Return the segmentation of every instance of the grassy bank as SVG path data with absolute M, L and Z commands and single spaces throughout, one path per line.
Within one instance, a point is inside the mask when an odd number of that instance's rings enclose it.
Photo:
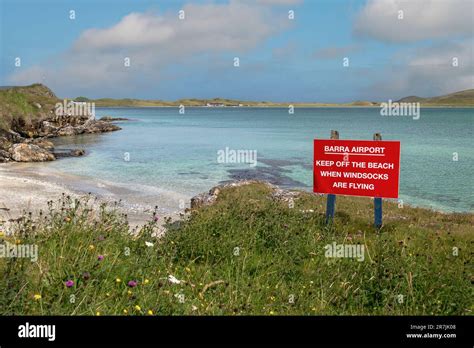
M 33 84 L 33 85 L 21 87 L 13 87 L 4 89 L 0 89 L 0 129 L 7 130 L 12 129 L 12 124 L 15 120 L 21 124 L 30 124 L 33 120 L 50 116 L 50 112 L 54 107 L 55 103 L 59 101 L 53 93 L 53 92 L 43 85 L 39 84 Z
M 384 227 L 379 235 L 372 228 L 372 203 L 370 199 L 338 197 L 336 222 L 330 228 L 324 224 L 324 197 L 306 193 L 295 200 L 293 209 L 286 203 L 270 199 L 270 189 L 264 185 L 253 185 L 223 189 L 215 204 L 195 210 L 186 220 L 168 225 L 168 233 L 159 240 L 151 236 L 155 218 L 135 236 L 129 234 L 125 216 L 118 214 L 112 205 L 93 212 L 86 200 L 74 201 L 64 196 L 59 202 L 50 202 L 46 211 L 39 217 L 26 216 L 17 224 L 15 236 L 2 236 L 3 241 L 20 245 L 35 244 L 39 246 L 38 262 L 17 258 L 0 258 L 0 314 L 129 315 L 216 315 L 361 314 L 420 314 L 471 315 L 473 310 L 471 253 L 473 216 L 469 214 L 445 214 L 388 203 L 384 205 Z M 325 258 L 325 245 L 333 243 L 363 244 L 365 248 L 364 261 L 348 258 Z

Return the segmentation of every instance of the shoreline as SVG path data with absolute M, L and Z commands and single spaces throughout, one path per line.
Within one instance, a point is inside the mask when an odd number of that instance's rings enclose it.
M 186 204 L 182 210 L 176 203 L 176 209 L 170 208 L 170 202 L 174 201 L 173 193 L 164 191 L 160 193 L 146 195 L 135 189 L 127 188 L 122 185 L 101 180 L 73 175 L 62 172 L 54 171 L 36 163 L 9 163 L 0 165 L 0 223 L 8 224 L 22 216 L 25 211 L 37 215 L 40 210 L 46 211 L 48 200 L 56 201 L 64 194 L 76 198 L 86 197 L 89 193 L 95 200 L 93 206 L 98 209 L 102 203 L 111 204 L 118 202 L 117 207 L 120 212 L 126 214 L 131 229 L 141 226 L 150 221 L 155 207 L 158 209 L 159 222 L 157 226 L 162 226 L 165 217 L 169 217 L 173 220 L 179 217 L 189 205 L 190 199 L 179 198 Z
M 131 229 L 141 226 L 151 220 L 153 211 L 157 207 L 159 219 L 158 227 L 162 225 L 165 217 L 169 217 L 173 220 L 178 219 L 190 205 L 192 196 L 185 196 L 153 187 L 153 193 L 149 192 L 150 187 L 144 187 L 140 190 L 137 186 L 133 188 L 127 187 L 123 184 L 110 182 L 93 178 L 84 177 L 53 170 L 37 163 L 9 163 L 0 165 L 0 223 L 7 224 L 23 215 L 25 211 L 37 215 L 40 210 L 46 211 L 48 200 L 56 201 L 64 194 L 76 198 L 84 197 L 90 194 L 95 199 L 93 208 L 99 208 L 100 204 L 105 203 L 109 205 L 119 202 L 117 206 L 120 212 L 126 214 Z M 450 211 L 421 204 L 405 203 L 406 207 L 415 208 L 448 215 L 453 214 L 472 214 L 472 211 Z M 397 200 L 386 200 L 396 204 Z M 297 189 L 287 189 L 291 191 L 301 191 Z

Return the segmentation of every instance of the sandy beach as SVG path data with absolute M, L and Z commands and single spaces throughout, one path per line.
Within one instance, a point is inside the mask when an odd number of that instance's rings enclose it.
M 158 214 L 162 223 L 165 217 L 177 218 L 184 209 L 179 209 L 185 201 L 185 207 L 189 207 L 189 199 L 177 198 L 172 194 L 165 191 L 147 195 L 135 189 L 112 183 L 58 172 L 50 169 L 41 164 L 33 163 L 10 163 L 0 165 L 0 223 L 7 225 L 27 211 L 37 215 L 40 210 L 46 210 L 48 200 L 57 200 L 64 194 L 76 198 L 84 197 L 90 193 L 96 199 L 94 205 L 98 206 L 102 203 L 113 204 L 118 201 L 118 209 L 127 215 L 131 229 L 144 224 L 151 219 L 155 206 L 157 206 Z M 171 209 L 175 202 L 176 209 Z

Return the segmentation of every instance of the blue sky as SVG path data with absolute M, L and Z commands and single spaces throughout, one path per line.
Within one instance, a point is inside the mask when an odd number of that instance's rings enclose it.
M 0 85 L 11 85 L 44 82 L 60 97 L 124 97 L 158 99 L 201 98 L 221 97 L 253 100 L 342 102 L 357 100 L 388 100 L 410 95 L 431 96 L 473 87 L 473 1 L 469 0 L 373 0 L 230 0 L 226 1 L 66 0 L 48 1 L 0 0 L 1 19 L 0 64 Z M 178 20 L 179 9 L 185 9 L 185 19 Z M 234 67 L 234 56 L 240 59 L 240 67 Z M 293 21 L 287 17 L 291 9 L 295 14 Z M 123 65 L 125 57 L 130 58 L 130 66 Z M 349 58 L 349 66 L 343 66 L 343 58 Z M 21 66 L 15 66 L 16 57 L 21 58 Z M 70 19 L 70 10 L 75 11 L 75 19 Z M 454 57 L 459 64 L 453 66 Z

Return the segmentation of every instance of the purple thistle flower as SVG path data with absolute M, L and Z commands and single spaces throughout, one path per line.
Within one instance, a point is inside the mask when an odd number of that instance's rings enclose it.
M 74 286 L 74 281 L 72 280 L 67 280 L 65 283 L 66 287 L 70 288 Z
M 104 258 L 104 256 L 103 255 L 99 255 L 98 257 L 98 261 L 102 261 Z
M 128 286 L 133 288 L 133 287 L 137 286 L 138 282 L 137 284 L 137 281 L 132 280 L 128 282 Z

